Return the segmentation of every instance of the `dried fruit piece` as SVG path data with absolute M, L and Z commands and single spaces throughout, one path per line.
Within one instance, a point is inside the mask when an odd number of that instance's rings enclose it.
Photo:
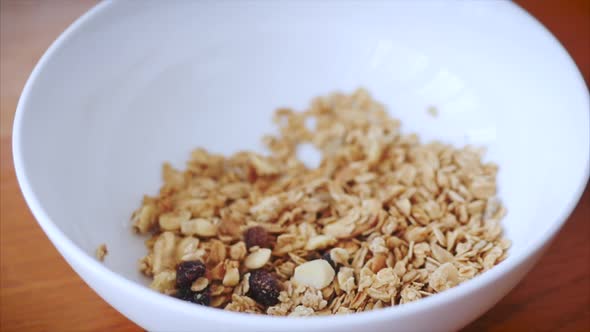
M 263 270 L 256 270 L 251 272 L 249 279 L 249 289 L 248 296 L 249 296 L 259 303 L 266 306 L 273 306 L 279 302 L 278 297 L 279 297 L 280 289 L 279 283 L 273 275 L 267 271 Z
M 337 263 L 335 263 L 331 257 L 331 255 L 330 251 L 326 251 L 320 258 L 328 262 L 332 268 L 336 271 L 337 271 L 339 267 Z
M 334 278 L 335 272 L 331 265 L 326 260 L 320 259 L 310 261 L 296 267 L 294 273 L 293 280 L 299 284 L 313 287 L 317 289 L 322 289 L 330 284 Z
M 179 299 L 201 305 L 209 306 L 211 301 L 211 297 L 209 287 L 201 291 L 197 292 L 190 290 L 190 288 L 180 288 L 174 296 Z
M 244 234 L 245 242 L 247 248 L 249 249 L 253 247 L 257 246 L 261 248 L 271 248 L 272 243 L 272 239 L 271 235 L 267 232 L 265 228 L 261 226 L 255 226 L 247 229 Z
M 196 280 L 201 277 L 205 275 L 206 269 L 205 265 L 200 261 L 185 261 L 178 264 L 176 274 L 176 284 L 178 288 L 184 288 L 189 287 Z

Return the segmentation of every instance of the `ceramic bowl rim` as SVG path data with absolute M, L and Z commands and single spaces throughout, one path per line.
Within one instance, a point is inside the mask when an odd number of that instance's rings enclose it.
M 52 44 L 38 62 L 27 81 L 18 103 L 13 128 L 12 140 L 15 171 L 21 190 L 28 205 L 37 221 L 56 247 L 69 254 L 70 259 L 83 265 L 99 279 L 108 280 L 113 289 L 123 289 L 137 297 L 142 302 L 149 302 L 167 309 L 181 312 L 187 316 L 194 315 L 195 310 L 204 310 L 214 321 L 239 320 L 242 324 L 261 327 L 272 328 L 280 324 L 287 324 L 294 329 L 311 328 L 316 326 L 336 328 L 344 325 L 390 320 L 419 312 L 425 312 L 435 307 L 458 300 L 483 287 L 491 287 L 494 283 L 522 264 L 549 242 L 563 225 L 577 204 L 588 181 L 589 171 L 588 163 L 579 177 L 579 183 L 575 191 L 571 193 L 567 204 L 561 207 L 559 216 L 545 233 L 535 239 L 525 248 L 506 261 L 483 274 L 443 293 L 400 306 L 350 315 L 310 317 L 306 319 L 283 317 L 251 315 L 204 307 L 197 308 L 193 305 L 153 291 L 112 271 L 85 252 L 63 233 L 48 215 L 35 192 L 27 174 L 27 167 L 24 163 L 22 147 L 23 118 L 29 104 L 30 97 L 47 64 L 57 51 L 85 26 L 105 13 L 115 3 L 106 1 L 95 6 L 70 25 Z M 558 40 L 540 23 L 527 12 L 515 4 L 506 2 L 503 9 L 527 25 L 529 29 L 540 29 L 544 32 L 546 41 L 566 54 L 567 60 L 562 66 L 573 73 L 578 80 L 579 93 L 584 95 L 588 106 L 588 95 L 586 86 L 582 77 L 574 62 Z

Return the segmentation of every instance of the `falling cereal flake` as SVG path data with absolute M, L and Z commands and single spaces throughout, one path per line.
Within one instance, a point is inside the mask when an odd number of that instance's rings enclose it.
M 439 113 L 438 109 L 434 106 L 430 106 L 427 108 L 427 112 L 430 116 L 434 117 L 438 117 Z

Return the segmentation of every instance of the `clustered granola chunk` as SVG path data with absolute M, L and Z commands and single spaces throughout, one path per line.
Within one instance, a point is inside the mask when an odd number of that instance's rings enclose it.
M 141 234 L 152 233 L 146 243 L 149 253 L 140 260 L 140 270 L 152 279 L 151 288 L 194 303 L 235 311 L 276 315 L 303 316 L 350 313 L 403 304 L 446 290 L 487 270 L 505 259 L 510 242 L 502 236 L 501 220 L 506 211 L 496 197 L 497 164 L 481 162 L 483 151 L 469 146 L 460 149 L 438 142 L 422 144 L 415 134 L 401 135 L 399 121 L 390 117 L 382 105 L 371 98 L 367 91 L 360 89 L 349 95 L 338 93 L 314 99 L 307 111 L 299 112 L 287 109 L 277 109 L 274 118 L 281 134 L 263 138 L 271 153 L 267 156 L 251 152 L 240 152 L 227 157 L 199 149 L 193 151 L 184 171 L 176 170 L 168 164 L 163 165 L 163 185 L 155 198 L 146 196 L 132 217 L 134 229 Z M 297 156 L 297 148 L 303 144 L 311 144 L 323 154 L 320 166 L 308 168 Z

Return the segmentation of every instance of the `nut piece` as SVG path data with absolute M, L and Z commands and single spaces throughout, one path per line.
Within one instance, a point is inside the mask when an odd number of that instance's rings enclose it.
M 225 266 L 224 262 L 219 262 L 218 264 L 208 270 L 206 274 L 208 279 L 213 280 L 223 280 L 223 278 L 225 274 Z M 213 294 L 216 295 L 218 294 Z
M 230 247 L 230 258 L 234 260 L 238 261 L 242 260 L 245 256 L 247 252 L 246 246 L 245 246 L 244 242 L 240 241 Z
M 329 235 L 318 235 L 309 239 L 306 245 L 305 246 L 305 250 L 311 251 L 312 250 L 316 250 L 323 249 L 335 243 L 336 242 L 335 238 Z
M 395 202 L 395 205 L 403 215 L 408 216 L 410 215 L 411 209 L 411 202 L 406 198 L 402 199 L 401 199 Z
M 228 286 L 231 287 L 235 286 L 239 283 L 239 279 L 240 277 L 238 268 L 233 267 L 235 268 L 228 269 L 225 274 L 222 282 L 224 286 Z
M 349 261 L 350 256 L 347 250 L 342 248 L 334 248 L 330 250 L 329 255 L 331 259 L 335 264 L 340 265 L 344 265 L 348 264 L 348 259 Z
M 132 218 L 133 223 L 133 227 L 135 231 L 141 234 L 148 232 L 155 220 L 156 216 L 156 207 L 150 204 L 149 205 L 145 205 L 140 208 L 133 213 Z
M 248 296 L 249 296 L 259 303 L 268 306 L 272 306 L 278 303 L 280 301 L 278 299 L 280 291 L 280 287 L 278 282 L 274 276 L 267 271 L 263 270 L 256 270 L 251 272 L 249 279 L 249 289 Z
M 157 239 L 154 244 L 153 249 L 153 261 L 152 272 L 157 275 L 158 273 L 168 269 L 173 269 L 175 264 L 175 256 L 174 258 L 176 238 L 172 232 L 163 232 Z
M 251 155 L 250 158 L 251 163 L 254 168 L 257 175 L 263 175 L 261 176 L 277 174 L 279 170 L 276 166 L 270 163 L 266 158 L 264 159 L 259 156 L 255 155 Z
M 185 235 L 195 235 L 203 237 L 211 237 L 217 235 L 217 226 L 213 224 L 210 220 L 198 218 L 199 219 L 194 219 L 188 220 L 181 222 L 181 233 Z
M 271 248 L 272 240 L 271 236 L 264 227 L 260 226 L 255 226 L 247 229 L 244 234 L 245 242 L 248 249 L 257 246 L 261 248 Z
M 190 220 L 191 215 L 190 211 L 183 210 L 181 211 L 176 211 L 164 213 L 159 216 L 159 225 L 162 230 L 170 231 L 174 231 L 179 229 L 182 222 Z
M 321 289 L 329 285 L 334 278 L 335 272 L 331 265 L 326 260 L 320 259 L 316 259 L 302 264 L 295 268 L 293 279 L 296 283 L 316 288 L 317 289 Z
M 214 265 L 225 260 L 227 254 L 225 244 L 219 240 L 214 239 L 210 241 L 209 254 L 206 261 L 207 265 Z
M 176 278 L 176 272 L 167 270 L 159 273 L 155 275 L 149 287 L 159 292 L 164 293 L 174 289 L 174 286 Z
M 250 269 L 258 269 L 262 267 L 270 260 L 271 254 L 271 250 L 266 248 L 264 248 L 253 252 L 246 258 L 244 263 L 247 268 Z
M 351 268 L 346 267 L 342 267 L 338 273 L 337 277 L 338 283 L 340 287 L 344 292 L 349 293 L 354 289 L 355 285 L 355 281 L 353 273 L 355 271 Z
M 199 277 L 199 278 L 195 280 L 192 284 L 190 289 L 195 292 L 198 292 L 204 290 L 209 284 L 209 280 L 205 277 Z
M 176 256 L 177 260 L 188 260 L 184 257 L 194 256 L 198 249 L 199 243 L 199 239 L 192 237 L 186 237 L 180 240 L 176 248 Z M 194 259 L 187 259 L 190 260 L 196 260 Z

